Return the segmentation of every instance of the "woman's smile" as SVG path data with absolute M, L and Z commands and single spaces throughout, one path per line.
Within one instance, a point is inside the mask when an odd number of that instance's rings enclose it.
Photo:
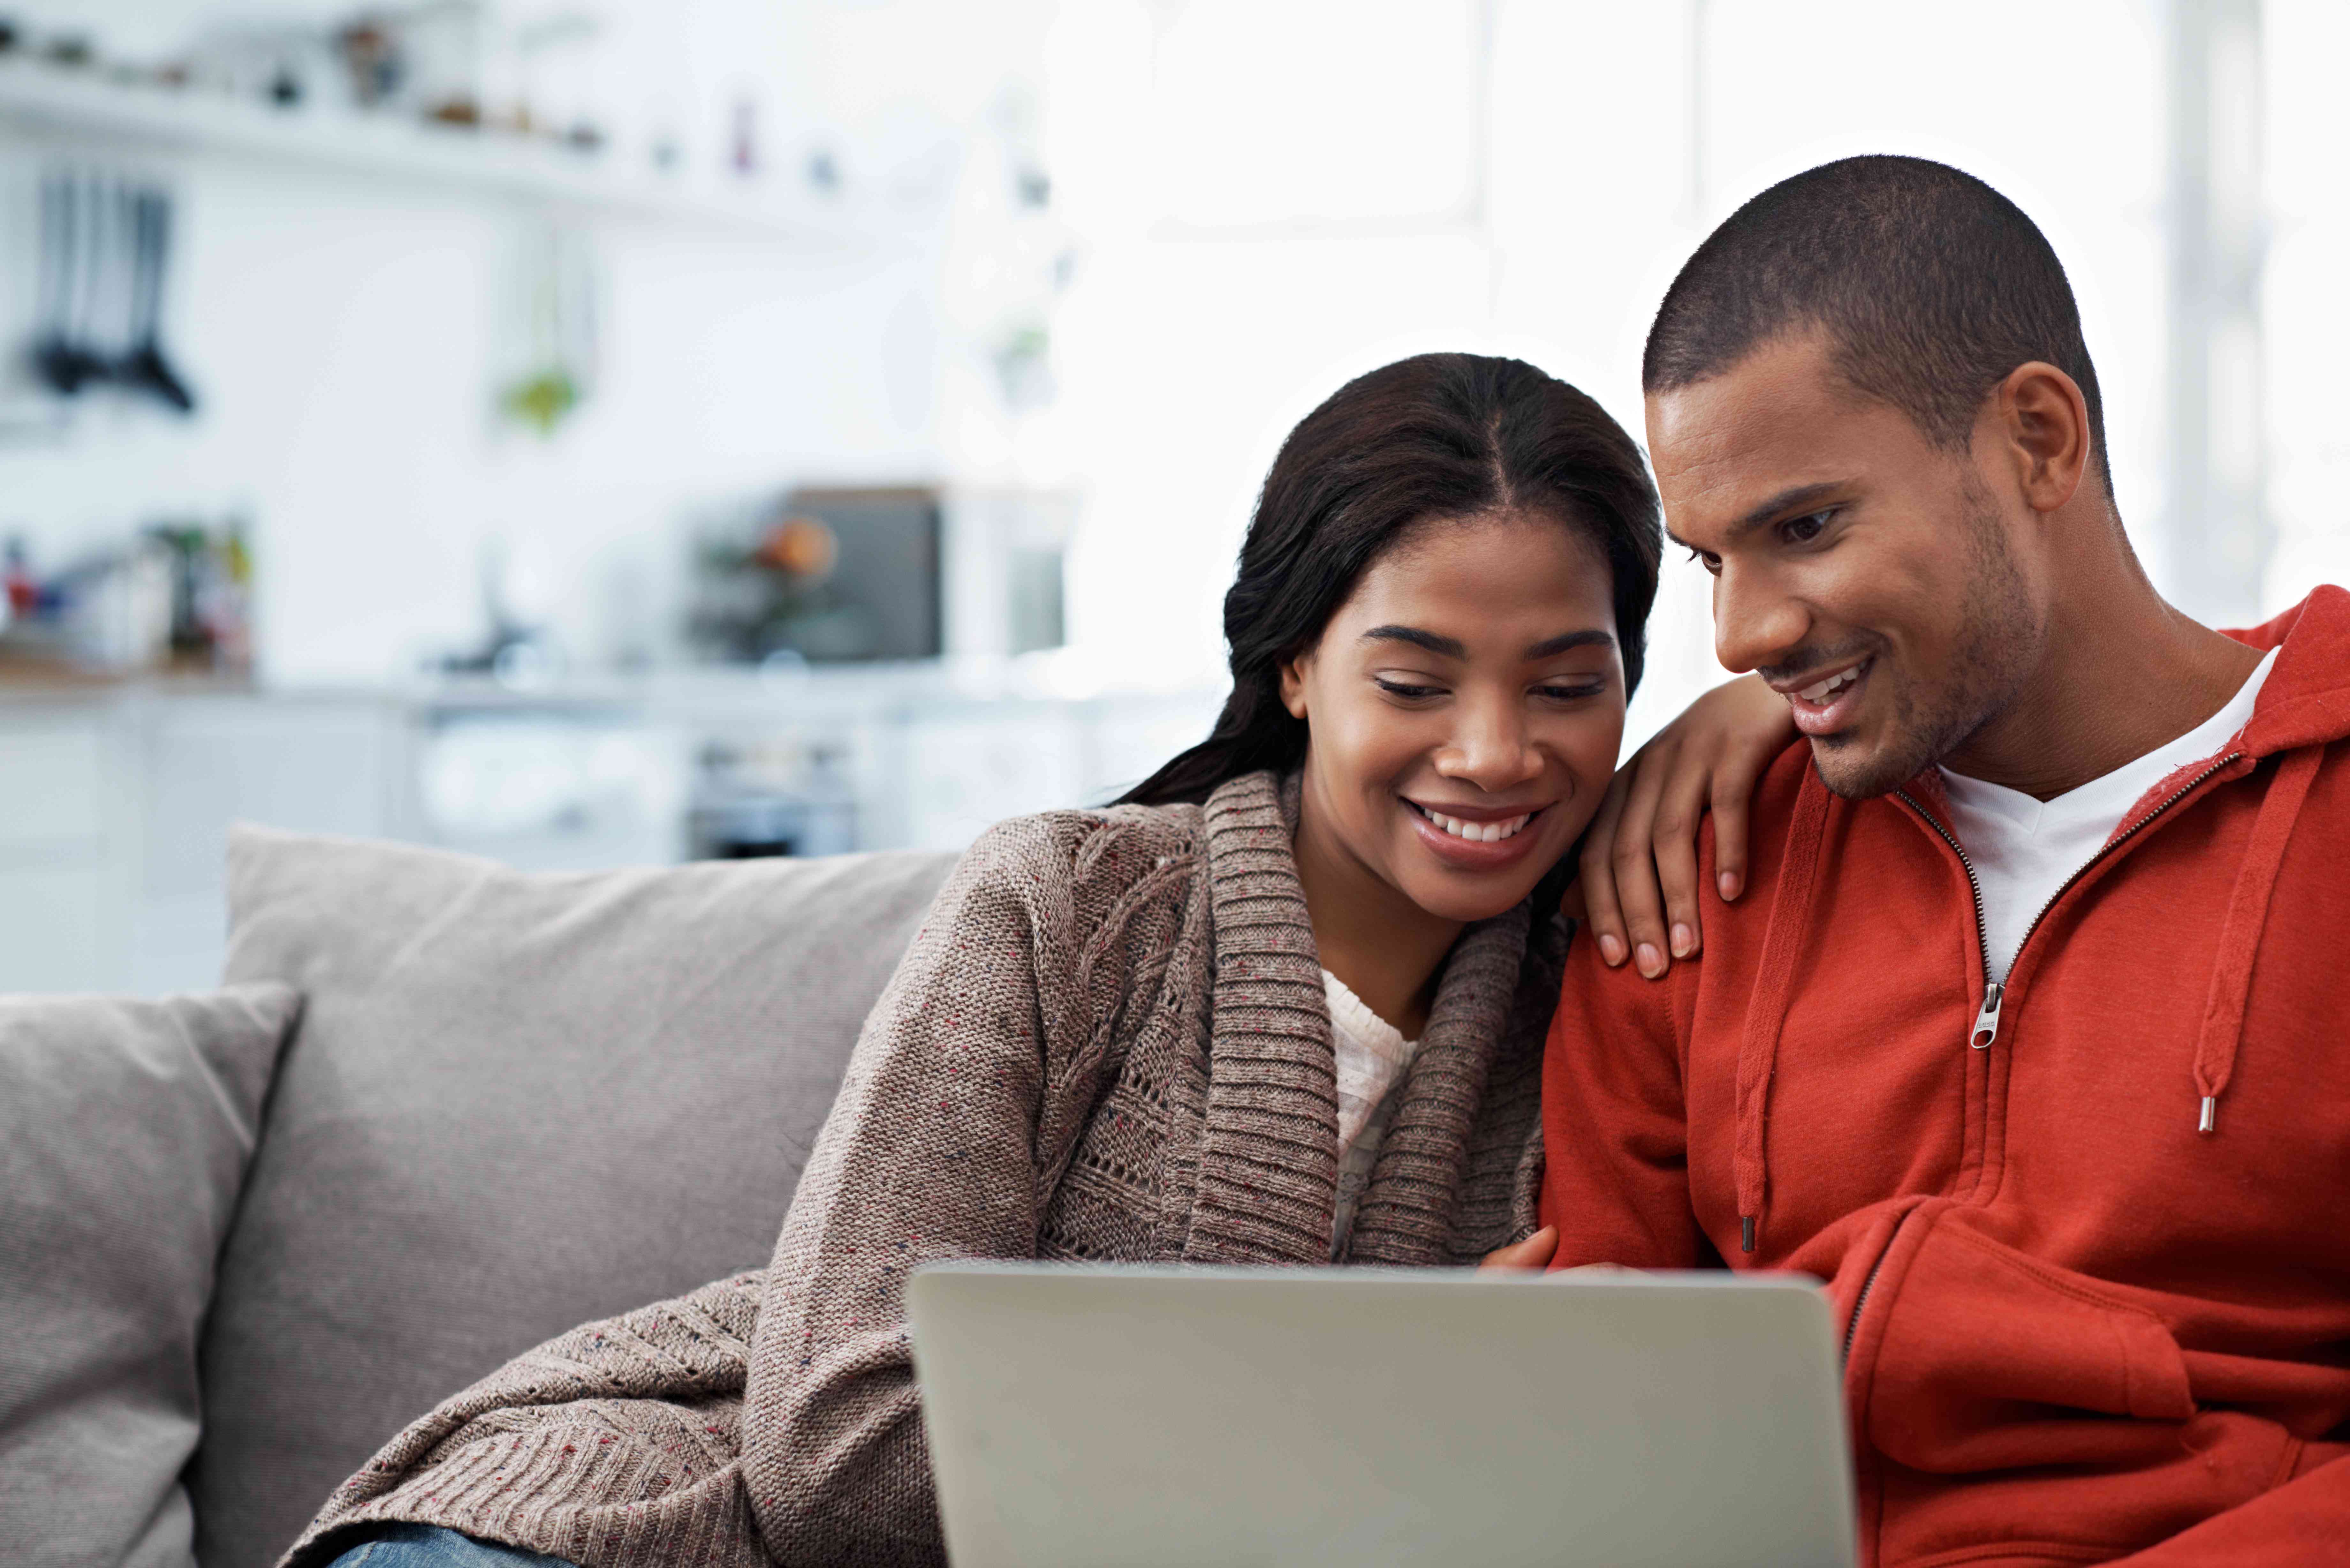
M 1547 805 L 1496 807 L 1427 803 L 1399 795 L 1423 846 L 1449 867 L 1470 871 L 1492 871 L 1513 866 L 1539 843 L 1542 836 L 1523 831 L 1547 809 Z

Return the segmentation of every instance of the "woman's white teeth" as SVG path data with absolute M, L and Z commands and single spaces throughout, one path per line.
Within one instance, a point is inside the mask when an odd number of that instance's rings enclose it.
M 1863 667 L 1855 666 L 1810 687 L 1800 690 L 1797 694 L 1804 701 L 1817 703 L 1825 700 L 1829 695 L 1857 680 Z
M 1496 842 L 1514 836 L 1531 819 L 1531 813 L 1505 820 L 1478 823 L 1461 820 L 1421 807 L 1422 815 L 1447 835 L 1472 842 Z

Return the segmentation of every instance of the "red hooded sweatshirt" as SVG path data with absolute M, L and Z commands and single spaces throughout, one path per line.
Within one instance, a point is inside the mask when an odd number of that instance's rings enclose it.
M 1846 1338 L 1846 1391 L 1858 1465 L 1864 1561 L 1889 1565 L 2074 1564 L 2126 1557 L 2143 1568 L 2350 1562 L 2350 594 L 2328 587 L 2243 641 L 2282 648 L 2245 729 L 2150 792 L 2031 928 L 2002 993 L 1987 993 L 1979 898 L 1932 773 L 1883 798 L 1847 802 L 1824 790 L 1804 743 L 1779 757 L 1756 794 L 1748 893 L 1708 912 L 1705 953 L 1657 982 L 1604 967 L 1586 938 L 1574 943 L 1544 1067 L 1544 1220 L 1560 1229 L 1557 1263 L 1798 1270 L 1825 1279 Z

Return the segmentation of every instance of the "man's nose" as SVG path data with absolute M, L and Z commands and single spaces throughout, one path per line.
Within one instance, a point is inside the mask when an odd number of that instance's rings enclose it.
M 1713 601 L 1717 657 L 1724 668 L 1737 674 L 1781 662 L 1781 656 L 1803 644 L 1810 630 L 1810 617 L 1803 605 L 1760 574 L 1740 572 L 1727 562 L 1714 582 Z
M 1482 791 L 1497 794 L 1521 785 L 1540 775 L 1543 766 L 1521 702 L 1497 694 L 1461 705 L 1461 722 L 1451 742 L 1435 758 L 1440 774 L 1473 784 Z

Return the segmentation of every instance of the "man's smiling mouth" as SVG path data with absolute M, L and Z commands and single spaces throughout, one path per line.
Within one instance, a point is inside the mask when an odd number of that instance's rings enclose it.
M 1864 696 L 1860 689 L 1875 669 L 1877 655 L 1871 654 L 1820 678 L 1807 680 L 1800 687 L 1773 679 L 1769 682 L 1786 700 L 1799 732 L 1815 738 L 1834 734 L 1852 721 Z
M 1796 693 L 1803 701 L 1814 703 L 1823 702 L 1835 691 L 1856 680 L 1862 672 L 1861 666 L 1856 665 L 1814 684 L 1802 689 Z

